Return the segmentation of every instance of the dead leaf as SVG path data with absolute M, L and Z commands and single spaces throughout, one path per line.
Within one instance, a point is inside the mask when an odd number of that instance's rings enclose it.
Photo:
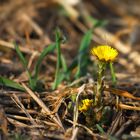
M 105 88 L 105 91 L 108 91 L 114 94 L 125 97 L 130 98 L 136 100 L 140 100 L 140 97 L 136 97 L 134 96 L 130 93 L 126 91 L 118 89 L 110 88 Z
M 132 106 L 127 105 L 125 104 L 119 103 L 118 105 L 117 103 L 117 107 L 121 109 L 131 110 L 135 110 L 140 111 L 140 107 Z

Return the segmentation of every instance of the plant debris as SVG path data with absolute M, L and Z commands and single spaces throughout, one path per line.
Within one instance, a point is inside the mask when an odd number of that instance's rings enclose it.
M 1 26 L 0 31 L 0 131 L 0 137 L 4 140 L 25 140 L 43 140 L 47 139 L 54 140 L 63 140 L 67 139 L 74 140 L 88 140 L 93 139 L 98 140 L 136 140 L 140 139 L 140 73 L 139 69 L 140 65 L 140 46 L 139 37 L 140 31 L 139 27 L 140 17 L 140 11 L 139 7 L 140 1 L 136 0 L 134 1 L 128 0 L 124 1 L 102 0 L 97 1 L 83 0 L 54 0 L 50 1 L 40 0 L 30 0 L 26 1 L 22 0 L 15 1 L 9 0 L 2 1 L 0 3 L 0 22 Z M 96 59 L 108 61 L 110 59 L 108 50 L 101 53 L 102 49 L 95 53 L 97 58 L 90 54 L 91 47 L 103 46 L 111 46 L 110 49 L 116 52 L 115 56 L 111 55 L 113 62 L 105 65 L 106 71 L 103 66 L 102 74 L 99 80 L 98 70 L 99 60 L 97 63 Z M 96 96 L 98 91 L 101 96 Z M 105 59 L 103 56 L 105 53 Z

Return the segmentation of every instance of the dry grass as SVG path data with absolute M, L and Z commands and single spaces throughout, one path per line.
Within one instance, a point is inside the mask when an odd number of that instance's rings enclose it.
M 7 77 L 21 83 L 26 90 L 26 92 L 17 91 L 0 85 L 0 121 L 1 131 L 0 135 L 2 139 L 15 139 L 17 132 L 17 139 L 44 139 L 69 139 L 73 140 L 78 139 L 111 139 L 109 136 L 115 137 L 119 139 L 135 139 L 136 136 L 140 138 L 140 130 L 139 132 L 140 122 L 139 118 L 140 116 L 140 93 L 139 95 L 140 87 L 140 74 L 139 69 L 140 65 L 139 40 L 139 36 L 140 32 L 139 27 L 140 18 L 138 5 L 140 1 L 118 1 L 106 0 L 94 1 L 87 0 L 80 1 L 74 5 L 63 0 L 53 0 L 49 2 L 44 0 L 38 1 L 34 1 L 30 0 L 26 1 L 22 0 L 14 1 L 8 0 L 0 2 L 0 22 L 1 26 L 0 31 L 0 75 Z M 108 115 L 109 123 L 101 125 L 105 133 L 95 128 L 96 123 L 100 123 L 96 120 L 93 128 L 89 125 L 93 120 L 86 121 L 83 114 L 78 111 L 79 100 L 85 97 L 90 97 L 94 94 L 93 90 L 96 85 L 96 78 L 90 75 L 85 76 L 71 82 L 62 82 L 56 90 L 50 90 L 54 79 L 55 69 L 55 65 L 57 61 L 56 52 L 47 56 L 42 64 L 42 70 L 39 76 L 45 87 L 45 92 L 33 92 L 27 85 L 28 79 L 22 66 L 18 59 L 12 42 L 15 41 L 20 44 L 20 49 L 28 60 L 29 62 L 28 68 L 30 68 L 33 72 L 33 66 L 42 50 L 46 46 L 54 41 L 54 30 L 57 25 L 68 39 L 67 43 L 61 45 L 62 52 L 66 58 L 68 65 L 70 64 L 77 53 L 82 35 L 90 28 L 92 27 L 92 22 L 88 19 L 89 15 L 98 19 L 107 20 L 108 24 L 104 26 L 100 26 L 94 30 L 92 37 L 92 45 L 103 44 L 109 44 L 117 49 L 120 54 L 116 66 L 117 84 L 116 89 L 113 89 L 111 82 L 105 82 L 104 96 L 103 97 L 105 105 L 110 107 L 111 111 Z M 76 97 L 75 107 L 74 105 L 72 111 L 69 106 L 69 105 L 72 96 Z M 93 67 L 89 67 L 89 72 L 93 71 Z M 73 70 L 71 77 L 75 74 L 75 70 Z M 105 78 L 110 80 L 110 75 Z M 99 115 L 97 112 L 96 117 L 100 117 Z M 131 3 L 131 7 L 127 3 Z M 94 61 L 94 58 L 90 58 Z

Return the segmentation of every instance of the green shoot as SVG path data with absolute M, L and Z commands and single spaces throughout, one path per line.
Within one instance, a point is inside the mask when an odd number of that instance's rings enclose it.
M 99 130 L 101 134 L 105 134 L 105 132 L 102 127 L 98 124 L 96 124 L 97 129 Z
M 55 36 L 56 42 L 57 56 L 57 62 L 56 67 L 55 78 L 52 88 L 53 90 L 56 89 L 59 83 L 60 72 L 61 62 L 61 53 L 60 46 L 61 42 L 60 37 L 60 31 L 57 30 Z
M 49 53 L 53 52 L 56 46 L 54 45 L 56 44 L 52 44 L 47 47 L 45 48 L 44 49 L 40 55 L 37 61 L 35 66 L 34 75 L 32 77 L 32 88 L 35 89 L 37 88 L 38 75 L 39 73 L 41 64 L 45 56 Z
M 25 58 L 21 52 L 18 45 L 15 43 L 14 42 L 15 49 L 23 65 L 26 70 L 27 68 L 27 66 L 28 64 Z
M 17 83 L 12 80 L 8 79 L 4 77 L 0 76 L 0 84 L 1 86 L 5 86 L 9 87 L 22 91 L 24 91 L 24 89 L 21 85 Z
M 65 79 L 69 79 L 68 69 L 64 56 L 62 55 L 60 47 L 61 43 L 64 43 L 66 40 L 65 36 L 61 36 L 61 32 L 58 30 L 56 30 L 55 38 L 57 53 L 57 62 L 56 66 L 55 79 L 53 84 L 52 87 L 53 90 L 56 89 L 59 84 Z
M 88 63 L 89 58 L 88 55 L 88 50 L 92 37 L 92 30 L 91 30 L 87 31 L 87 32 L 83 37 L 81 42 L 80 47 L 78 54 L 78 67 L 75 77 L 78 78 L 86 73 L 87 70 L 86 70 Z
M 15 48 L 18 55 L 27 73 L 29 80 L 29 86 L 30 86 L 32 90 L 37 90 L 38 88 L 38 76 L 40 69 L 41 64 L 44 58 L 47 54 L 53 52 L 56 46 L 57 45 L 53 44 L 49 45 L 46 49 L 45 47 L 44 49 L 40 55 L 36 63 L 34 73 L 32 77 L 32 75 L 28 69 L 27 66 L 27 62 L 25 58 L 19 48 L 17 44 L 15 44 Z
M 32 85 L 33 85 L 33 81 L 32 80 L 31 75 L 27 67 L 28 64 L 25 58 L 20 50 L 18 45 L 15 43 L 14 42 L 16 52 L 17 52 L 18 57 L 19 57 L 22 64 L 27 73 L 27 75 L 29 79 L 29 84 L 31 87 L 32 88 L 33 88 Z
M 64 57 L 61 53 L 61 62 L 64 73 L 65 72 L 69 71 L 68 70 L 68 68 Z

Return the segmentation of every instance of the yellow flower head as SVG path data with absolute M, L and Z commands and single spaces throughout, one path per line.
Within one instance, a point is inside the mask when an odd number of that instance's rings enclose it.
M 79 107 L 79 111 L 84 112 L 88 110 L 92 105 L 93 104 L 93 100 L 85 99 L 81 101 L 83 102 L 82 103 Z
M 100 61 L 104 61 L 107 62 L 112 61 L 110 62 L 114 61 L 118 54 L 118 51 L 115 49 L 109 46 L 103 45 L 101 46 L 93 47 L 91 50 L 92 55 L 95 55 Z

